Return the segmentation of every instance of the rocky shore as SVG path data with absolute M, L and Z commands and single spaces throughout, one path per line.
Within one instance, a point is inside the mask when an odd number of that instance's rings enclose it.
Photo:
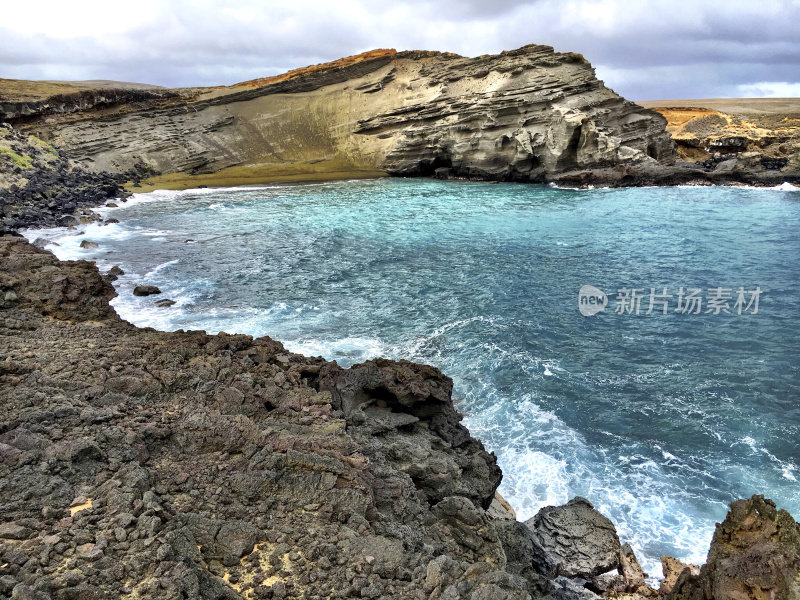
M 92 172 L 72 163 L 64 151 L 32 135 L 26 135 L 6 124 L 0 124 L 0 232 L 5 228 L 12 231 L 33 227 L 72 226 L 98 218 L 90 209 L 110 200 L 128 196 L 123 187 L 126 181 L 137 182 L 148 173 L 139 164 L 124 173 Z
M 631 598 L 797 598 L 800 563 L 800 526 L 762 496 L 734 503 L 726 521 L 717 528 L 707 564 L 698 569 L 665 557 L 666 580 L 659 591 L 649 588 L 630 547 L 620 541 L 612 523 L 580 497 L 561 507 L 547 507 L 523 524 L 495 492 L 502 476 L 494 458 L 462 425 L 451 399 L 452 381 L 431 366 L 377 359 L 345 369 L 324 360 L 292 354 L 274 339 L 193 331 L 168 333 L 136 328 L 119 318 L 107 303 L 116 292 L 91 262 L 62 262 L 18 237 L 7 234 L 0 238 L 0 384 L 4 408 L 0 429 L 0 596 L 15 598 L 458 598 L 489 599 L 626 597 Z

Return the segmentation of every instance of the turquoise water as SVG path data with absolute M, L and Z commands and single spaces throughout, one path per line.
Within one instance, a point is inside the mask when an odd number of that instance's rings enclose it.
M 661 553 L 703 563 L 715 522 L 723 519 L 730 501 L 762 492 L 800 517 L 800 359 L 800 289 L 800 192 L 725 188 L 676 188 L 572 191 L 539 186 L 394 179 L 324 184 L 142 194 L 123 207 L 101 211 L 122 221 L 116 225 L 86 227 L 83 235 L 53 230 L 60 258 L 94 258 L 104 269 L 116 263 L 125 270 L 114 305 L 124 318 L 143 326 L 268 334 L 298 352 L 322 355 L 346 365 L 376 356 L 403 357 L 435 365 L 455 379 L 455 396 L 472 432 L 497 454 L 505 475 L 500 491 L 526 520 L 541 507 L 584 495 L 613 520 L 651 574 L 658 574 Z M 731 288 L 730 314 L 677 314 L 675 295 L 667 313 L 646 314 L 651 287 L 677 295 L 679 288 Z M 578 311 L 578 289 L 589 283 L 609 294 L 607 311 L 587 318 Z M 643 288 L 641 315 L 614 312 L 618 288 Z M 178 304 L 168 309 L 153 307 L 154 298 L 133 298 L 133 285 L 156 284 Z M 758 313 L 736 314 L 736 289 L 760 290 Z M 81 239 L 98 241 L 98 249 L 79 250 Z

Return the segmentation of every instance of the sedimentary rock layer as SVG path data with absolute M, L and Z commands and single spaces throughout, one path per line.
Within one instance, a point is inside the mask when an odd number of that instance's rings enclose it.
M 445 53 L 378 51 L 231 87 L 176 91 L 171 98 L 164 90 L 128 91 L 160 98 L 139 104 L 121 99 L 119 103 L 68 106 L 42 101 L 40 116 L 28 113 L 23 123 L 17 109 L 0 117 L 15 121 L 64 148 L 71 158 L 87 168 L 120 172 L 142 163 L 165 174 L 216 174 L 244 182 L 272 176 L 341 172 L 407 175 L 440 175 L 541 182 L 565 171 L 642 163 L 668 163 L 674 159 L 674 148 L 660 115 L 621 98 L 598 81 L 590 64 L 581 55 L 556 53 L 551 47 L 533 45 L 497 55 L 467 58 Z

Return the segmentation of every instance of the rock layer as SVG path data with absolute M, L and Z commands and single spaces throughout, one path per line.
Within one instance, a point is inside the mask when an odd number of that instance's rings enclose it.
M 160 96 L 158 102 L 103 104 L 63 106 L 43 101 L 40 113 L 26 114 L 24 126 L 66 149 L 70 157 L 87 168 L 121 172 L 143 163 L 165 174 L 218 174 L 248 181 L 281 173 L 291 175 L 340 171 L 405 175 L 441 175 L 517 181 L 546 181 L 561 172 L 626 164 L 672 162 L 675 152 L 662 116 L 622 99 L 597 80 L 590 64 L 581 55 L 556 53 L 550 47 L 532 45 L 498 55 L 467 58 L 445 53 L 380 51 L 225 88 L 182 90 L 167 98 L 164 90 L 128 92 Z M 18 112 L 6 111 L 0 118 L 19 121 Z M 178 180 L 162 179 L 163 186 Z
M 677 144 L 678 158 L 711 173 L 713 177 L 743 177 L 747 175 L 763 179 L 780 177 L 796 179 L 800 172 L 800 99 L 711 99 L 706 100 L 656 101 L 641 103 L 663 115 L 668 121 L 667 130 Z

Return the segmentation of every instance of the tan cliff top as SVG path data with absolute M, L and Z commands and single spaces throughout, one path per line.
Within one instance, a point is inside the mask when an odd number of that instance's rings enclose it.
M 259 87 L 287 80 L 299 76 L 326 70 L 344 67 L 373 59 L 387 57 L 392 57 L 397 55 L 397 50 L 393 49 L 375 49 L 355 55 L 346 57 L 332 61 L 290 70 L 285 73 L 273 76 L 263 78 L 259 78 L 238 83 L 228 87 Z

